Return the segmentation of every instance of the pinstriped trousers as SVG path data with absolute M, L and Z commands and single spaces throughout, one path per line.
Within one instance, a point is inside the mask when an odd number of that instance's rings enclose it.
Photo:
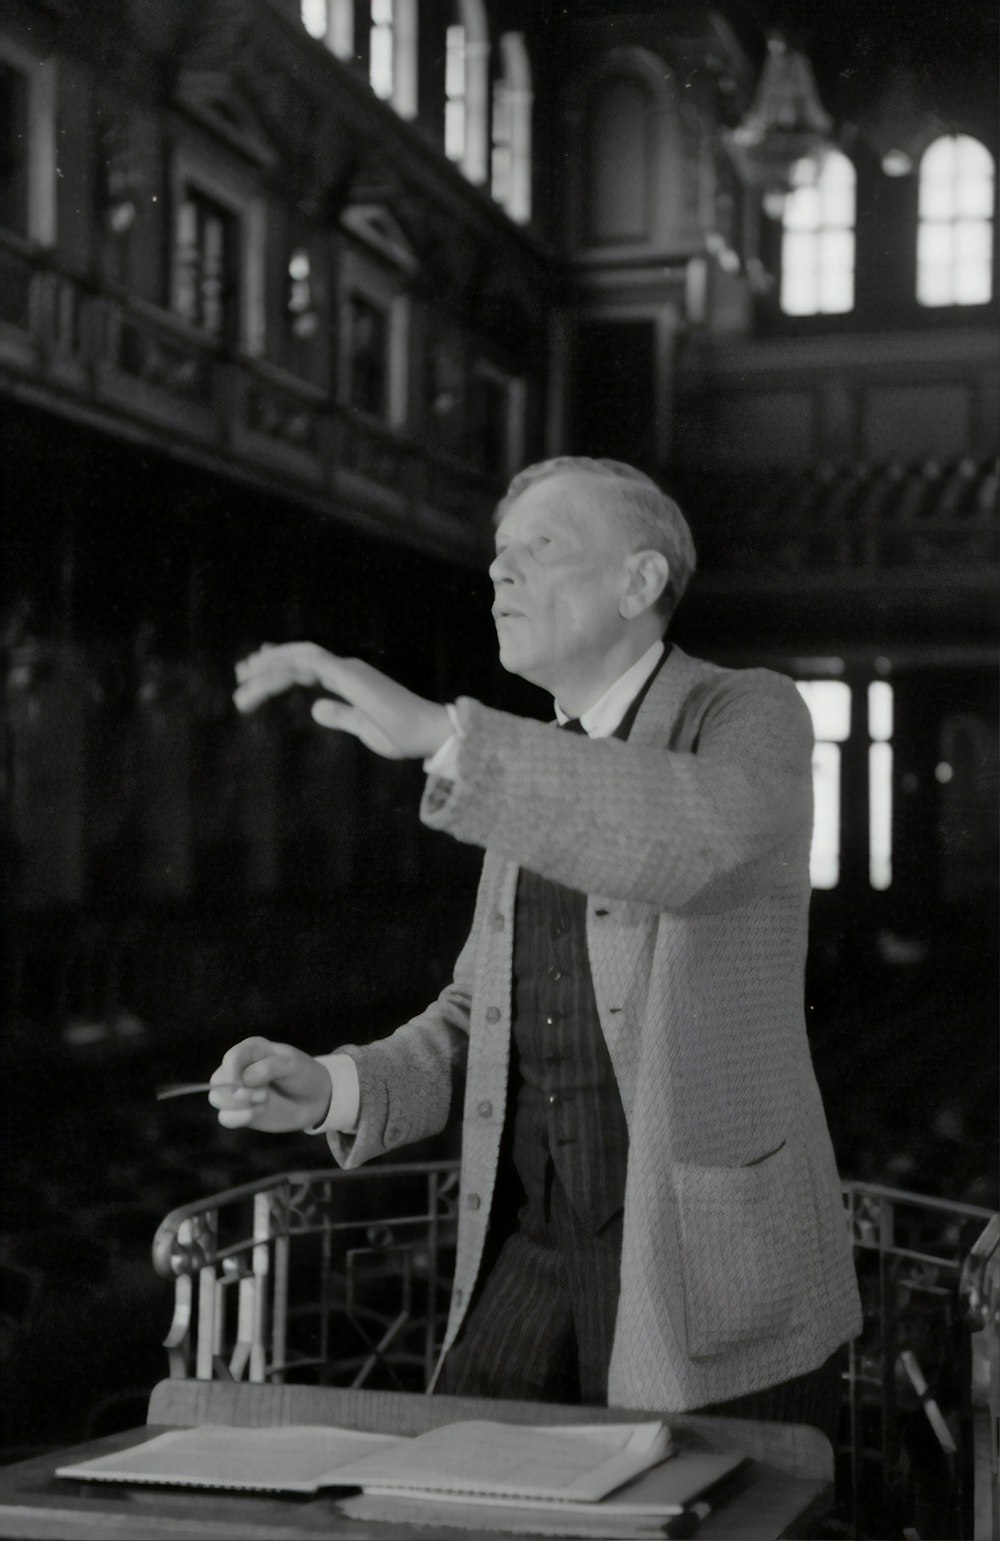
M 529 1206 L 521 1213 L 519 1226 L 507 1236 L 473 1303 L 457 1340 L 446 1358 L 437 1388 L 448 1394 L 604 1405 L 619 1290 L 622 1220 L 620 1211 L 596 1234 L 579 1218 L 550 1166 L 545 1220 L 528 1219 L 544 1206 Z

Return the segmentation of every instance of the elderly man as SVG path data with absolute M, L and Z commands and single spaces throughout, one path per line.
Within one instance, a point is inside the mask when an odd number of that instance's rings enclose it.
M 554 694 L 557 724 L 524 720 L 464 698 L 447 707 L 423 700 L 358 660 L 339 659 L 308 643 L 265 648 L 238 666 L 237 706 L 246 712 L 298 682 L 326 688 L 312 715 L 387 756 L 421 758 L 429 775 L 420 814 L 426 824 L 486 850 L 471 935 L 439 1000 L 384 1040 L 317 1058 L 257 1037 L 231 1048 L 216 1071 L 211 1099 L 224 1125 L 322 1133 L 346 1168 L 442 1130 L 464 1085 L 462 1176 L 456 1274 L 438 1387 L 465 1394 L 572 1400 L 671 1411 L 706 1407 L 834 1427 L 838 1348 L 860 1328 L 860 1311 L 834 1158 L 808 1051 L 803 1012 L 811 820 L 811 728 L 793 683 L 767 670 L 730 671 L 687 656 L 663 636 L 695 563 L 690 531 L 677 506 L 640 472 L 617 462 L 562 458 L 531 467 L 516 477 L 497 511 L 493 611 L 503 666 Z

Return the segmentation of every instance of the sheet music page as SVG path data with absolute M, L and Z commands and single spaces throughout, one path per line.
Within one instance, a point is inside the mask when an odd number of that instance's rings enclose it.
M 357 1517 L 398 1519 L 401 1511 L 396 1505 L 405 1500 L 421 1500 L 421 1515 L 445 1513 L 453 1509 L 463 1514 L 471 1507 L 490 1506 L 509 1520 L 521 1513 L 536 1516 L 541 1512 L 557 1511 L 565 1519 L 590 1517 L 633 1519 L 665 1517 L 684 1514 L 688 1507 L 748 1464 L 740 1452 L 727 1453 L 684 1451 L 630 1479 L 598 1502 L 564 1498 L 553 1501 L 516 1497 L 480 1496 L 452 1492 L 368 1486 L 361 1497 L 343 1500 L 345 1513 Z M 488 1528 L 503 1528 L 486 1521 L 481 1521 Z M 377 1510 L 367 1499 L 381 1505 Z
M 483 1421 L 467 1421 L 444 1426 L 402 1443 L 394 1449 L 342 1468 L 341 1477 L 358 1482 L 365 1490 L 402 1488 L 547 1500 L 569 1499 L 595 1501 L 669 1454 L 670 1432 L 661 1423 L 590 1425 L 554 1428 L 514 1425 Z
M 110 1481 L 162 1483 L 232 1489 L 313 1492 L 332 1481 L 340 1465 L 399 1444 L 397 1437 L 324 1426 L 303 1425 L 249 1428 L 207 1424 L 198 1428 L 170 1431 L 122 1451 L 57 1469 L 57 1476 Z

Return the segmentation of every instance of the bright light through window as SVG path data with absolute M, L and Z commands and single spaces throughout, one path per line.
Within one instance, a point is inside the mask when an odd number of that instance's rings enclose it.
M 810 880 L 814 889 L 834 889 L 839 881 L 840 853 L 840 780 L 841 758 L 839 745 L 817 741 L 814 747 L 812 764 L 814 803 L 814 821 L 810 860 Z
M 445 118 L 445 154 L 453 161 L 461 162 L 464 156 L 466 140 L 465 117 L 466 108 L 465 95 L 466 62 L 465 57 L 465 29 L 461 24 L 448 26 L 446 33 Z
M 806 315 L 844 313 L 853 310 L 854 300 L 856 174 L 852 162 L 838 150 L 829 153 L 815 182 L 794 188 L 786 198 L 783 213 L 780 304 L 783 311 L 790 315 Z
M 812 766 L 813 770 L 814 819 L 810 861 L 810 880 L 814 889 L 831 889 L 837 886 L 840 874 L 841 801 L 841 743 L 849 737 L 851 725 L 851 688 L 846 682 L 829 680 L 798 681 L 797 687 L 810 711 L 815 737 Z
M 394 73 L 393 0 L 371 0 L 369 79 L 374 94 L 381 99 L 388 101 L 392 99 L 394 88 Z
M 937 306 L 989 303 L 993 287 L 993 203 L 994 161 L 986 147 L 968 135 L 951 135 L 938 138 L 925 152 L 920 162 L 917 267 L 917 298 L 922 305 Z
M 827 680 L 798 681 L 798 689 L 809 708 L 813 723 L 813 728 L 817 739 L 834 742 L 843 742 L 849 737 L 851 722 L 851 688 L 846 682 Z
M 319 40 L 325 40 L 327 35 L 327 0 L 301 0 L 301 18 L 306 31 L 313 37 Z
M 892 798 L 893 752 L 891 741 L 894 724 L 894 702 L 892 685 L 883 681 L 870 683 L 868 690 L 868 729 L 871 742 L 869 748 L 869 875 L 872 888 L 878 891 L 888 890 L 892 882 Z
M 493 198 L 506 209 L 511 218 L 523 223 L 531 217 L 531 153 L 532 95 L 530 63 L 523 36 L 517 33 L 506 33 L 500 37 L 499 46 L 502 70 L 494 82 L 492 123 L 491 190 Z

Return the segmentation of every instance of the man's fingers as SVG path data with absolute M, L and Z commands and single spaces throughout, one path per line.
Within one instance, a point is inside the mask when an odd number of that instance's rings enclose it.
M 290 1074 L 294 1068 L 294 1063 L 291 1055 L 278 1050 L 263 1058 L 256 1060 L 245 1069 L 242 1079 L 244 1086 L 254 1089 L 268 1086 Z
M 233 699 L 238 710 L 245 712 L 253 710 L 265 701 L 285 692 L 293 686 L 299 684 L 309 686 L 317 683 L 318 677 L 315 670 L 303 664 L 288 661 L 277 667 L 268 667 L 248 674 L 234 692 Z
M 267 1101 L 268 1093 L 266 1087 L 254 1087 L 238 1086 L 211 1088 L 208 1094 L 208 1101 L 215 1108 L 229 1112 L 246 1113 L 248 1118 L 252 1118 L 257 1110 Z
M 210 1077 L 210 1084 L 215 1086 L 242 1082 L 244 1071 L 253 1063 L 276 1053 L 276 1044 L 262 1036 L 255 1035 L 240 1041 L 228 1049 L 217 1068 Z
M 228 1129 L 237 1129 L 252 1124 L 257 1114 L 257 1108 L 244 1110 L 232 1109 L 221 1109 L 218 1114 L 218 1121 L 221 1126 Z

